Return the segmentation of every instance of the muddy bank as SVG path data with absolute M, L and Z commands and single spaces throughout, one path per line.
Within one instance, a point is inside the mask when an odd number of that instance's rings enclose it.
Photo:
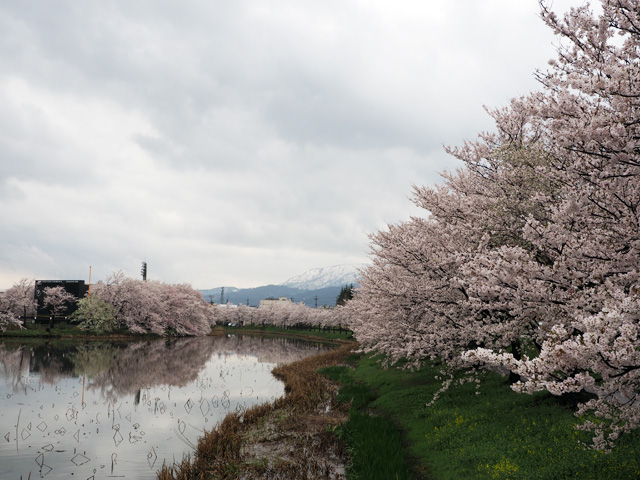
M 335 398 L 339 387 L 317 372 L 318 368 L 343 364 L 346 358 L 358 345 L 354 342 L 340 342 L 340 346 L 334 350 L 275 368 L 273 374 L 285 383 L 285 395 L 271 404 L 263 404 L 242 412 L 231 413 L 218 425 L 202 437 L 193 456 L 178 465 L 164 466 L 158 474 L 160 480 L 174 479 L 179 480 L 213 478 L 230 479 L 343 479 L 348 457 L 337 437 L 333 432 L 338 425 L 346 421 L 349 407 L 336 405 Z

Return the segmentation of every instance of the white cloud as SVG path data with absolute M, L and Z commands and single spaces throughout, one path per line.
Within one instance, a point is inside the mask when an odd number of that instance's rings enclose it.
M 224 284 L 244 287 L 280 282 L 313 267 L 366 261 L 369 233 L 419 212 L 409 201 L 411 184 L 433 184 L 439 181 L 438 172 L 456 165 L 442 150 L 442 144 L 457 144 L 492 126 L 481 105 L 502 106 L 511 98 L 536 88 L 532 72 L 553 55 L 552 37 L 537 16 L 537 2 L 500 0 L 441 2 L 342 1 L 210 2 L 77 2 L 69 0 L 51 4 L 24 2 L 0 5 L 0 104 L 0 272 L 0 289 L 24 277 L 86 276 L 91 264 L 95 281 L 118 269 L 137 277 L 141 260 L 148 260 L 150 277 L 207 288 Z

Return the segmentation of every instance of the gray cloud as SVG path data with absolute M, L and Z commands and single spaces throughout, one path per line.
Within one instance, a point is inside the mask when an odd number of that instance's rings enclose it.
M 233 284 L 242 287 L 278 282 L 314 267 L 366 261 L 367 234 L 420 212 L 409 202 L 411 184 L 436 184 L 439 172 L 457 166 L 442 150 L 442 144 L 457 144 L 492 126 L 481 105 L 497 106 L 536 87 L 532 73 L 553 55 L 552 38 L 537 17 L 537 1 L 398 2 L 212 1 L 62 1 L 0 2 L 0 223 L 0 289 L 24 277 L 85 277 L 92 264 L 95 281 L 118 269 L 136 277 L 141 260 L 148 261 L 150 277 L 172 282 L 189 282 L 199 288 Z M 564 0 L 560 8 L 575 2 Z

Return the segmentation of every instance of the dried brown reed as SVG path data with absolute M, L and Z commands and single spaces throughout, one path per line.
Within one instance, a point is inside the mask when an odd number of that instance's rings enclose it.
M 335 426 L 346 419 L 346 415 L 334 406 L 332 401 L 338 388 L 316 371 L 321 368 L 342 363 L 357 345 L 353 342 L 343 342 L 337 349 L 275 368 L 273 374 L 285 383 L 285 395 L 271 404 L 262 404 L 242 412 L 229 413 L 214 429 L 205 433 L 198 443 L 193 459 L 184 459 L 182 463 L 171 466 L 164 465 L 158 473 L 158 480 L 231 479 L 301 479 L 342 478 L 341 469 L 345 454 L 337 438 L 331 431 Z
M 274 368 L 273 374 L 285 383 L 285 390 L 287 394 L 276 401 L 276 407 L 290 405 L 303 410 L 317 407 L 320 403 L 325 403 L 330 397 L 329 380 L 317 372 L 319 368 L 335 365 L 343 362 L 353 349 L 353 343 L 343 343 L 339 348 L 295 362 Z

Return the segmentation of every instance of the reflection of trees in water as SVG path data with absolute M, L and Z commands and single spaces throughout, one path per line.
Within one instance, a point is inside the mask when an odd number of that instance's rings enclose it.
M 284 364 L 296 361 L 320 351 L 324 351 L 329 348 L 327 345 L 316 342 L 282 338 L 252 336 L 232 335 L 234 336 L 223 337 L 221 344 L 225 345 L 225 350 L 239 354 L 249 354 L 257 356 L 259 362 Z
M 66 357 L 73 363 L 73 370 L 74 376 L 84 376 L 91 378 L 110 367 L 120 351 L 126 348 L 127 343 L 97 342 L 92 342 L 79 345 L 75 348 L 70 350 L 66 353 Z
M 24 389 L 26 385 L 25 380 L 28 375 L 29 369 L 29 360 L 30 356 L 26 353 L 24 348 L 21 344 L 15 348 L 8 348 L 4 345 L 0 345 L 0 362 L 3 373 L 5 377 L 11 379 L 12 391 L 16 391 Z
M 119 351 L 108 368 L 96 374 L 89 383 L 89 388 L 100 390 L 104 396 L 108 398 L 122 396 L 129 394 L 135 394 L 142 388 L 162 384 L 168 384 L 178 386 L 183 386 L 195 380 L 201 370 L 214 352 L 213 343 L 209 337 L 195 337 L 132 343 Z
M 143 342 L 130 345 L 118 354 L 109 368 L 92 378 L 89 388 L 101 390 L 106 397 L 114 397 L 137 393 L 141 388 L 165 384 L 177 386 L 183 386 L 196 380 L 199 373 L 212 356 L 220 357 L 242 355 L 256 356 L 261 363 L 288 363 L 305 357 L 318 351 L 319 348 L 326 348 L 312 342 L 303 342 L 286 339 L 253 337 L 249 336 L 231 336 L 229 337 L 207 337 L 181 338 L 164 341 Z
M 73 362 L 67 357 L 68 347 L 60 348 L 49 342 L 27 344 L 0 344 L 0 358 L 6 377 L 11 378 L 15 391 L 25 388 L 31 373 L 37 373 L 41 382 L 53 384 L 63 377 L 71 376 L 73 372 Z
M 138 393 L 141 388 L 164 384 L 178 386 L 183 386 L 197 379 L 199 373 L 212 356 L 223 357 L 239 355 L 257 356 L 258 361 L 266 363 L 289 363 L 326 349 L 325 345 L 311 342 L 279 338 L 268 338 L 238 335 L 225 337 L 198 337 L 136 342 L 108 342 L 70 343 L 45 342 L 27 345 L 0 345 L 0 359 L 5 375 L 11 378 L 14 391 L 25 388 L 27 379 L 31 373 L 38 373 L 42 382 L 55 383 L 60 377 L 85 377 L 89 380 L 86 388 L 98 391 L 107 399 Z

